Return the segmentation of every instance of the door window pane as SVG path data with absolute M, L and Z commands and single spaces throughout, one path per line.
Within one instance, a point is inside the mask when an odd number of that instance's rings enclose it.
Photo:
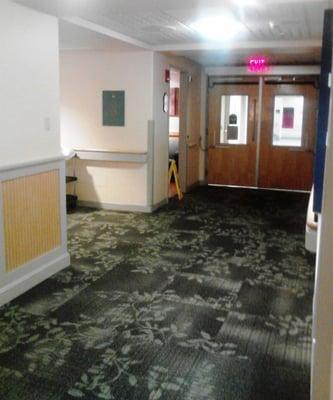
M 303 118 L 304 100 L 303 96 L 286 95 L 284 96 L 276 96 L 274 104 L 274 114 L 273 137 L 273 145 L 276 146 L 301 147 L 302 145 Z
M 221 116 L 220 139 L 220 144 L 247 144 L 248 116 L 248 96 L 236 95 L 223 95 L 221 98 Z

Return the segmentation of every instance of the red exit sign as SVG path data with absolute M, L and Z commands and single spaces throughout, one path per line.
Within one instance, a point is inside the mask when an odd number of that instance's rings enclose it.
M 255 73 L 260 73 L 267 72 L 269 68 L 268 61 L 266 57 L 262 55 L 255 55 L 249 57 L 247 62 L 247 66 L 248 72 Z

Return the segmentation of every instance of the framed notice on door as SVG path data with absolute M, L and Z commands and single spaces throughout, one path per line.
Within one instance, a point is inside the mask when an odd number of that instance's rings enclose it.
M 283 109 L 282 128 L 285 129 L 294 129 L 294 108 L 290 107 L 284 107 Z
M 125 126 L 125 91 L 103 91 L 103 126 L 118 126 L 122 127 Z

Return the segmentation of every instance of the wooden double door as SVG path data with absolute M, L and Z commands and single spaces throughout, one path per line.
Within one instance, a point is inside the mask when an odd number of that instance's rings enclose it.
M 214 184 L 297 190 L 310 190 L 312 183 L 317 108 L 317 91 L 313 84 L 271 83 L 262 82 L 260 88 L 258 83 L 238 84 L 221 84 L 213 86 L 209 91 L 209 130 L 208 167 L 208 184 Z

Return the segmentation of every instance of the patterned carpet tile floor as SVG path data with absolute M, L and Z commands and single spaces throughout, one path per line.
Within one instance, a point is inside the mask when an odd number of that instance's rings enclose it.
M 304 227 L 308 196 L 304 194 L 217 188 L 200 188 L 187 195 L 183 202 L 171 201 L 169 205 L 151 215 L 80 209 L 69 217 L 69 247 L 72 265 L 0 309 L 0 398 L 7 400 L 69 400 L 78 399 L 135 400 L 308 400 L 310 396 L 311 329 L 314 270 L 314 257 L 304 250 Z

